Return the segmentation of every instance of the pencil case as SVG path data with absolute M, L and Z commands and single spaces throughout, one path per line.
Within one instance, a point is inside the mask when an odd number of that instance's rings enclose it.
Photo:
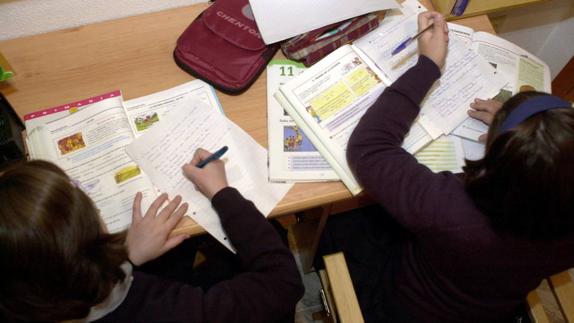
M 248 0 L 217 0 L 198 16 L 179 37 L 173 55 L 178 66 L 195 77 L 204 80 L 223 92 L 230 94 L 238 94 L 246 90 L 255 81 L 257 77 L 265 68 L 268 62 L 279 48 L 278 44 L 265 45 L 261 37 L 252 13 Z
M 281 45 L 282 52 L 290 59 L 302 62 L 306 66 L 310 66 L 336 49 L 357 39 L 363 35 L 379 26 L 379 19 L 376 14 L 370 13 L 341 22 L 325 26 L 292 38 Z

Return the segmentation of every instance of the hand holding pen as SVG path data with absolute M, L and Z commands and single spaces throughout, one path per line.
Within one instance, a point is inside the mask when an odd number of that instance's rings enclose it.
M 224 146 L 218 150 L 217 151 L 206 158 L 202 160 L 196 164 L 196 167 L 201 168 L 205 167 L 208 163 L 219 159 L 227 152 L 228 148 L 228 146 Z
M 223 161 L 219 159 L 227 150 L 227 146 L 225 146 L 213 154 L 201 148 L 196 151 L 190 163 L 186 164 L 182 167 L 184 174 L 190 181 L 194 183 L 201 193 L 211 200 L 219 191 L 228 186 L 225 170 L 225 166 Z
M 433 61 L 440 69 L 444 66 L 448 48 L 448 27 L 446 22 L 441 14 L 437 12 L 426 12 L 419 14 L 418 19 L 419 30 L 422 31 L 426 30 L 425 32 L 421 32 L 418 40 L 419 54 L 427 57 Z
M 418 39 L 422 34 L 423 33 L 433 27 L 434 23 L 432 23 L 426 27 L 418 32 L 416 35 L 409 37 L 401 43 L 392 51 L 391 56 L 393 56 L 399 53 L 409 46 L 412 42 Z

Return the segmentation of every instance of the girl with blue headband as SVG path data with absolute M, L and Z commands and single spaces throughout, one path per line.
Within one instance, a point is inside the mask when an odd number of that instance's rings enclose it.
M 345 254 L 366 322 L 509 322 L 521 307 L 528 292 L 536 288 L 544 278 L 574 266 L 574 130 L 574 111 L 570 103 L 557 97 L 537 92 L 520 93 L 508 100 L 499 110 L 478 100 L 470 113 L 488 122 L 492 116 L 484 159 L 472 162 L 468 161 L 463 174 L 447 172 L 434 173 L 401 147 L 402 141 L 419 113 L 421 102 L 431 87 L 440 77 L 447 53 L 448 29 L 442 15 L 432 12 L 419 15 L 419 31 L 433 24 L 430 30 L 422 34 L 418 41 L 420 57 L 417 63 L 385 91 L 360 121 L 349 141 L 347 155 L 350 167 L 365 190 L 379 205 L 354 211 L 354 216 L 331 217 L 320 248 L 327 252 L 342 250 Z

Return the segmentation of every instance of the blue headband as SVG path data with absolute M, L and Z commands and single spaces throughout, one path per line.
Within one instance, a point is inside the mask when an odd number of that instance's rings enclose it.
M 568 108 L 572 107 L 571 103 L 556 96 L 546 95 L 541 95 L 528 100 L 518 105 L 507 117 L 502 124 L 499 132 L 502 133 L 507 131 L 515 127 L 525 120 L 534 115 L 551 109 Z

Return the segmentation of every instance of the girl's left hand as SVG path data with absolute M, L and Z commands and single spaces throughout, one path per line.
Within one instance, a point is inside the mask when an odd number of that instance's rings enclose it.
M 190 236 L 181 234 L 172 237 L 168 236 L 187 211 L 188 207 L 187 203 L 180 204 L 182 199 L 179 195 L 171 201 L 167 206 L 161 208 L 168 198 L 166 193 L 159 196 L 151 205 L 144 216 L 142 218 L 141 205 L 142 195 L 139 191 L 135 197 L 133 206 L 132 223 L 127 233 L 126 241 L 128 252 L 128 258 L 133 264 L 139 266 L 162 255 L 178 245 Z

